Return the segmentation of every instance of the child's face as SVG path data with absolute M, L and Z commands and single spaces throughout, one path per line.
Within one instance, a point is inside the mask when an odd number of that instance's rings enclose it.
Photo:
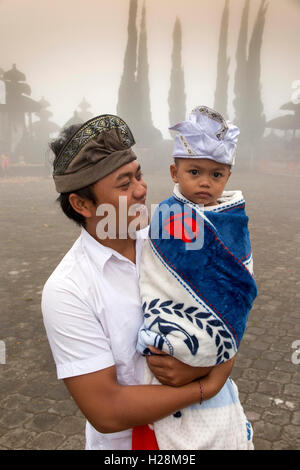
M 180 191 L 189 200 L 197 204 L 202 204 L 205 206 L 217 205 L 217 200 L 221 195 L 223 191 L 231 173 L 229 166 L 214 161 L 209 159 L 181 159 L 177 158 L 176 164 L 172 164 L 170 168 L 171 176 L 174 182 L 179 184 Z

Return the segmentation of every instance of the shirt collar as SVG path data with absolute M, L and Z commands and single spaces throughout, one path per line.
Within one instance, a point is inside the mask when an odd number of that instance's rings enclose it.
M 132 262 L 112 248 L 107 247 L 103 245 L 95 239 L 82 227 L 81 235 L 81 239 L 83 248 L 87 253 L 90 258 L 102 271 L 107 261 L 114 257 L 118 259 L 132 264 Z M 144 241 L 147 236 L 149 227 L 148 227 L 137 232 L 136 245 L 136 263 L 138 264 L 140 257 L 142 248 Z
M 103 245 L 95 239 L 82 227 L 81 234 L 82 247 L 92 261 L 94 263 L 102 270 L 103 270 L 105 263 L 110 259 L 113 254 L 113 250 Z

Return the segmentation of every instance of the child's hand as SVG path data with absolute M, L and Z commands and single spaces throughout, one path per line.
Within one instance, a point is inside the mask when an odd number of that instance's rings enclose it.
M 147 363 L 151 371 L 160 382 L 160 384 L 178 387 L 190 383 L 196 379 L 205 376 L 212 370 L 212 367 L 192 367 L 182 362 L 162 351 L 152 346 L 148 346 L 149 350 L 155 355 L 146 356 Z

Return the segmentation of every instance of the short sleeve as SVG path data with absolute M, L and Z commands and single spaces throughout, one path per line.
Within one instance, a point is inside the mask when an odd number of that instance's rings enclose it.
M 68 285 L 60 286 L 57 282 L 48 280 L 44 287 L 42 297 L 42 310 L 44 323 L 49 342 L 56 365 L 58 379 L 91 373 L 114 365 L 115 363 L 110 346 L 110 341 L 104 333 L 101 323 L 84 298 L 81 298 L 80 293 L 74 292 Z

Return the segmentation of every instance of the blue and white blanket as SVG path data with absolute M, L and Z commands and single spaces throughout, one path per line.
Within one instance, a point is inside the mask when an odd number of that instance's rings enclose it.
M 185 199 L 176 185 L 172 196 L 158 205 L 151 222 L 148 238 L 143 249 L 140 276 L 140 287 L 144 316 L 144 323 L 139 332 L 137 348 L 140 353 L 147 354 L 147 346 L 152 345 L 192 366 L 213 366 L 229 360 L 236 354 L 244 334 L 250 310 L 257 293 L 257 288 L 253 275 L 253 263 L 248 228 L 248 218 L 245 212 L 245 201 L 241 191 L 224 191 L 216 206 L 207 206 L 203 208 Z M 239 401 L 236 387 L 229 378 L 221 392 L 228 398 L 222 405 L 222 393 L 207 401 L 205 406 L 198 410 L 202 415 L 204 409 L 222 408 L 224 412 L 237 414 L 238 418 L 227 416 L 236 432 L 241 427 L 248 426 Z M 172 419 L 179 425 L 177 418 L 170 417 L 153 424 L 160 448 L 179 448 L 184 439 L 178 430 L 178 439 L 171 444 L 166 439 L 166 428 L 174 426 Z M 182 417 L 181 430 L 187 438 L 187 442 L 194 442 L 186 429 L 195 425 L 191 422 L 197 417 L 190 407 Z M 145 364 L 145 383 L 157 383 Z M 213 437 L 208 436 L 213 448 L 219 424 L 225 420 L 220 414 L 220 423 L 214 427 Z M 228 432 L 228 444 L 220 444 L 220 448 L 230 448 L 234 440 Z M 201 440 L 191 448 L 206 448 Z M 227 406 L 229 402 L 236 406 L 230 410 Z M 182 419 L 188 420 L 184 425 Z

